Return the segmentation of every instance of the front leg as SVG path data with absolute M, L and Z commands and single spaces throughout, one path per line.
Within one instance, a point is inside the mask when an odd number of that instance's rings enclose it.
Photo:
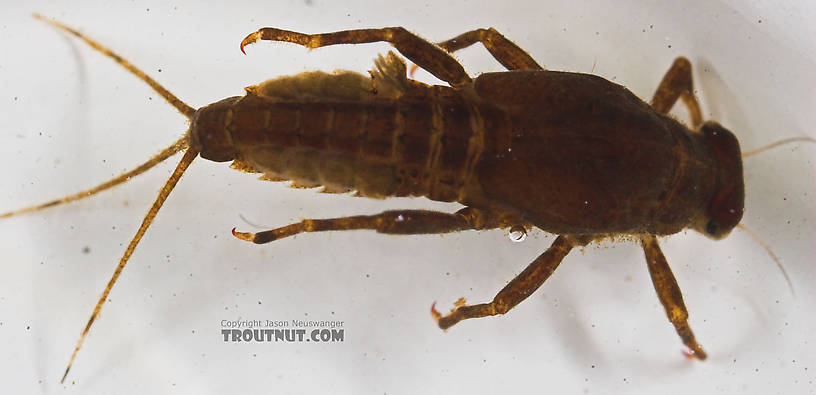
M 652 107 L 657 111 L 664 114 L 668 113 L 678 99 L 682 99 L 689 111 L 693 129 L 697 130 L 702 124 L 702 117 L 699 104 L 694 96 L 691 63 L 684 57 L 678 57 L 664 76 L 652 98 L 651 103 Z
M 684 343 L 692 352 L 691 356 L 704 360 L 708 357 L 705 352 L 697 342 L 688 322 L 688 312 L 685 306 L 680 288 L 659 246 L 655 236 L 649 235 L 641 237 L 641 242 L 647 261 L 648 268 L 656 291 L 670 321 L 675 327 L 676 331 Z

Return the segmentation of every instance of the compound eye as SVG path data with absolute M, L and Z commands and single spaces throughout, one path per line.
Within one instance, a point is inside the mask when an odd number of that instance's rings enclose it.
M 727 188 L 720 191 L 714 198 L 709 209 L 709 215 L 711 219 L 707 227 L 712 227 L 719 230 L 722 227 L 732 228 L 738 224 L 743 215 L 743 198 L 742 191 L 735 188 Z
M 715 220 L 710 220 L 707 224 L 705 228 L 706 232 L 710 235 L 716 235 L 719 230 L 719 226 Z

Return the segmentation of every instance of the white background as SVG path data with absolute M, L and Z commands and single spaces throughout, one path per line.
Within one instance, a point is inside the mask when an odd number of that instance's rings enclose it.
M 702 364 L 682 357 L 680 343 L 655 296 L 639 247 L 627 241 L 573 252 L 544 287 L 506 316 L 462 322 L 444 334 L 427 314 L 433 300 L 446 309 L 461 295 L 473 302 L 485 302 L 552 242 L 553 236 L 536 230 L 522 243 L 511 243 L 503 230 L 400 238 L 367 232 L 310 234 L 258 247 L 230 237 L 230 228 L 255 229 L 243 220 L 273 228 L 306 217 L 327 217 L 379 212 L 387 208 L 458 208 L 421 199 L 376 201 L 290 189 L 199 158 L 193 163 L 145 236 L 91 332 L 65 387 L 58 383 L 73 346 L 115 264 L 178 157 L 123 186 L 83 202 L 0 221 L 0 381 L 9 392 L 224 393 L 486 393 L 526 391 L 557 393 L 813 393 L 816 367 L 814 164 L 812 145 L 791 145 L 745 160 L 747 202 L 744 223 L 772 245 L 794 281 L 795 297 L 764 250 L 742 231 L 716 243 L 690 231 L 662 239 L 663 248 L 685 294 L 692 326 L 711 358 Z M 745 150 L 785 137 L 814 134 L 816 12 L 813 5 L 768 2 L 748 5 L 740 1 L 675 2 L 640 1 L 608 2 L 514 2 L 450 1 L 441 6 L 419 1 L 308 1 L 219 2 L 25 3 L 3 4 L 0 40 L 0 211 L 40 202 L 93 186 L 138 164 L 178 138 L 186 128 L 186 120 L 135 77 L 81 43 L 28 16 L 34 10 L 76 27 L 129 59 L 195 108 L 242 92 L 242 88 L 275 76 L 315 69 L 367 70 L 375 54 L 389 49 L 384 43 L 309 51 L 293 45 L 257 44 L 242 56 L 237 45 L 246 34 L 266 25 L 308 32 L 400 25 L 438 42 L 477 27 L 494 26 L 550 69 L 599 74 L 648 99 L 676 55 L 690 57 L 705 115 L 734 131 Z M 228 344 L 221 341 L 220 320 L 235 319 L 332 319 L 345 321 L 346 339 L 343 343 Z M 456 54 L 472 75 L 501 68 L 479 45 Z

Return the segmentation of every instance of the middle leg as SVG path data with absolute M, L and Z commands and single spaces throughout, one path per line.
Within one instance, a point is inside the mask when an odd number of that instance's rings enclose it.
M 549 278 L 566 255 L 575 247 L 587 244 L 591 240 L 567 235 L 561 235 L 554 241 L 552 245 L 499 292 L 490 303 L 486 303 L 474 305 L 457 305 L 451 312 L 444 316 L 432 308 L 432 314 L 441 329 L 446 329 L 465 319 L 486 317 L 500 314 L 504 314 L 531 295 L 535 291 Z
M 530 55 L 510 40 L 493 28 L 486 29 L 477 29 L 462 34 L 452 39 L 436 44 L 451 53 L 469 46 L 480 41 L 496 60 L 509 70 L 545 70 Z

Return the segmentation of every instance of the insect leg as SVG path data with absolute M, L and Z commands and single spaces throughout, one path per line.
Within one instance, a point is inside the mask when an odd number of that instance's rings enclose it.
M 694 95 L 691 67 L 689 60 L 684 57 L 678 57 L 664 76 L 657 89 L 652 99 L 651 104 L 656 111 L 663 113 L 668 113 L 678 98 L 682 99 L 689 111 L 693 129 L 698 129 L 702 123 L 702 118 L 699 105 Z
M 693 356 L 703 361 L 708 356 L 697 342 L 688 322 L 688 312 L 684 304 L 681 291 L 664 255 L 661 250 L 655 237 L 651 235 L 641 237 L 641 242 L 647 261 L 649 271 L 656 291 L 670 321 L 674 326 L 683 343 L 692 351 Z
M 241 42 L 241 51 L 247 45 L 259 40 L 280 41 L 295 43 L 311 49 L 326 46 L 340 44 L 354 44 L 376 42 L 389 42 L 403 55 L 441 80 L 446 82 L 452 86 L 462 86 L 472 81 L 460 63 L 443 49 L 408 31 L 401 27 L 389 27 L 377 29 L 360 29 L 318 34 L 306 34 L 274 28 L 267 27 L 250 34 Z
M 388 234 L 426 234 L 447 233 L 464 230 L 477 230 L 492 229 L 514 225 L 501 220 L 489 213 L 471 208 L 465 208 L 453 214 L 426 210 L 392 210 L 373 215 L 354 216 L 326 219 L 305 219 L 299 222 L 275 229 L 256 233 L 246 233 L 233 231 L 234 235 L 240 239 L 253 242 L 257 244 L 262 244 L 301 233 L 340 230 L 357 230 L 366 229 Z
M 485 48 L 489 51 L 496 60 L 509 70 L 545 70 L 530 55 L 496 30 L 492 28 L 486 29 L 477 29 L 462 34 L 452 39 L 436 44 L 451 53 L 469 46 L 477 42 L 481 42 Z
M 506 313 L 529 296 L 543 284 L 555 270 L 565 256 L 576 246 L 586 244 L 589 240 L 580 239 L 566 235 L 560 235 L 545 252 L 538 257 L 521 273 L 517 276 L 498 293 L 490 303 L 473 305 L 457 305 L 451 312 L 444 316 L 432 307 L 432 313 L 440 328 L 446 329 L 465 319 L 485 317 Z

